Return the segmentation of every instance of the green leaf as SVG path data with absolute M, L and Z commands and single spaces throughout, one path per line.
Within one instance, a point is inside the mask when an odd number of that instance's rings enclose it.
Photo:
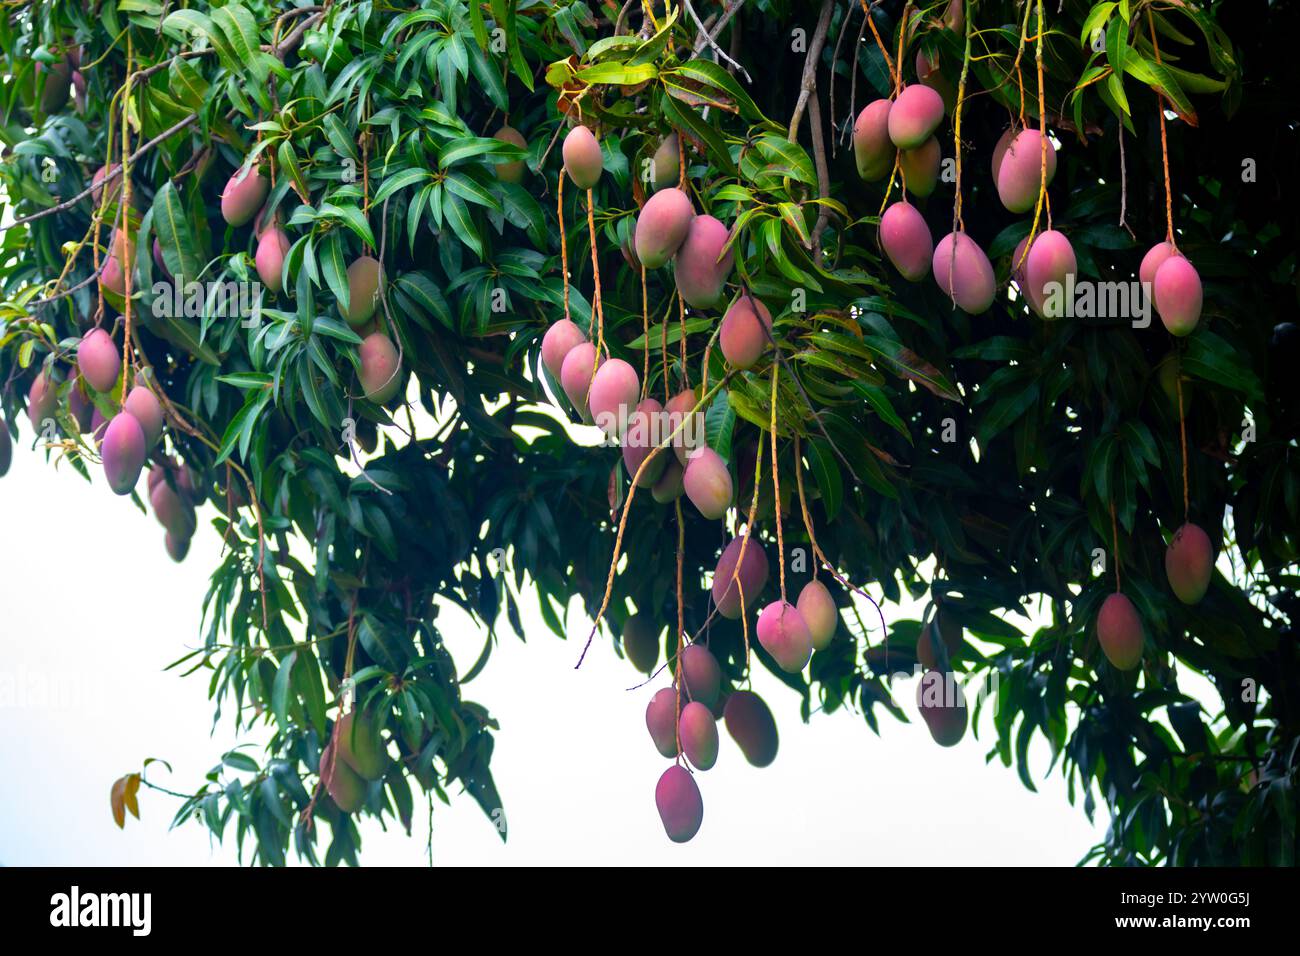
M 469 247 L 482 259 L 484 252 L 482 240 L 464 201 L 449 190 L 444 193 L 442 207 L 447 223 L 459 241 Z
M 720 65 L 709 60 L 693 59 L 681 65 L 674 70 L 674 74 L 687 77 L 725 93 L 738 107 L 742 115 L 755 122 L 763 122 L 765 118 L 753 100 L 736 79 Z
M 636 85 L 658 77 L 658 68 L 652 63 L 633 65 L 615 62 L 605 62 L 577 70 L 577 77 L 585 83 L 593 85 Z
M 184 206 L 173 184 L 168 180 L 157 191 L 152 208 L 152 223 L 157 234 L 165 265 L 176 281 L 196 281 L 204 269 L 200 259 Z
M 843 481 L 831 446 L 822 439 L 812 439 L 805 444 L 809 465 L 820 493 L 828 521 L 833 521 L 839 513 L 843 500 Z
M 1221 385 L 1246 395 L 1254 401 L 1261 401 L 1264 396 L 1262 384 L 1243 356 L 1225 340 L 1207 329 L 1202 328 L 1189 337 L 1187 350 L 1180 360 L 1180 366 L 1183 374 Z
M 289 722 L 288 711 L 292 669 L 297 659 L 297 651 L 292 651 L 281 661 L 277 670 L 273 686 L 271 698 L 273 714 L 282 733 L 289 731 Z
M 319 245 L 319 262 L 323 278 L 338 302 L 345 303 L 350 301 L 350 289 L 347 277 L 347 265 L 344 257 L 343 244 L 340 234 L 335 231 L 329 233 Z
M 433 175 L 427 170 L 419 168 L 406 168 L 386 177 L 376 192 L 373 200 L 374 204 L 381 204 L 395 193 L 411 186 L 431 180 Z
M 321 205 L 317 211 L 318 218 L 340 221 L 353 231 L 364 244 L 373 248 L 378 245 L 372 232 L 369 223 L 359 207 L 355 205 L 339 206 L 328 202 Z

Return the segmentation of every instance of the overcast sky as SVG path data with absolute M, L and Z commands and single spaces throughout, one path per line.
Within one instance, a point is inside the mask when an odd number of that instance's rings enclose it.
M 579 637 L 560 642 L 533 615 L 525 616 L 529 643 L 505 636 L 485 671 L 465 689 L 467 696 L 486 705 L 501 723 L 493 766 L 511 828 L 507 846 L 471 799 L 459 794 L 433 812 L 434 864 L 747 864 L 1074 864 L 1104 832 L 1104 819 L 1093 826 L 1067 799 L 1059 771 L 1028 793 L 1012 770 L 984 760 L 993 731 L 985 713 L 979 742 L 969 735 L 952 750 L 934 745 L 920 720 L 905 726 L 882 714 L 879 738 L 850 711 L 799 721 L 797 697 L 758 667 L 754 687 L 769 700 L 781 730 L 779 758 L 764 770 L 749 767 L 725 732 L 717 766 L 698 777 L 705 807 L 703 828 L 689 845 L 672 845 L 662 832 L 653 801 L 654 784 L 667 763 L 655 752 L 644 726 L 644 708 L 656 685 L 627 693 L 635 674 L 605 643 L 575 672 Z M 233 842 L 217 846 L 197 824 L 167 830 L 179 799 L 142 789 L 141 819 L 118 831 L 110 817 L 111 782 L 152 756 L 169 760 L 175 773 L 151 766 L 151 779 L 176 791 L 192 791 L 235 739 L 227 719 L 214 728 L 204 675 L 183 678 L 162 668 L 196 645 L 203 594 L 221 548 L 206 508 L 188 559 L 178 567 L 166 556 L 161 526 L 108 489 L 97 469 L 90 485 L 65 466 L 56 471 L 30 450 L 27 423 L 11 469 L 0 485 L 7 540 L 0 557 L 6 609 L 0 617 L 0 864 L 206 864 L 235 862 Z M 427 814 L 418 810 L 414 834 L 365 822 L 363 863 L 426 865 Z M 477 658 L 484 637 L 468 619 L 446 610 L 439 623 L 463 672 Z M 1039 742 L 1033 756 L 1038 778 L 1047 770 L 1046 748 Z M 910 686 L 897 695 L 914 715 Z M 887 616 L 919 611 L 886 607 Z

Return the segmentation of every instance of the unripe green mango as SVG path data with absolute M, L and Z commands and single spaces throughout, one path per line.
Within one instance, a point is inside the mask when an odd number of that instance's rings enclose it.
M 366 782 L 351 769 L 345 761 L 333 753 L 333 743 L 326 746 L 320 757 L 320 776 L 332 800 L 345 813 L 355 813 L 364 806 L 367 789 Z
M 372 715 L 354 710 L 340 717 L 337 739 L 340 757 L 356 774 L 367 780 L 376 780 L 383 776 L 390 762 L 389 756 L 375 719 Z

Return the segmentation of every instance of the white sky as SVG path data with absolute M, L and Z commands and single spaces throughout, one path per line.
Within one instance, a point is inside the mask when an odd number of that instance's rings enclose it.
M 1029 794 L 1013 770 L 983 759 L 993 732 L 986 712 L 978 742 L 970 734 L 952 750 L 935 745 L 918 719 L 906 726 L 881 713 L 882 737 L 873 735 L 860 716 L 846 712 L 799 722 L 797 697 L 759 667 L 754 684 L 772 706 L 781 734 L 776 763 L 760 771 L 747 765 L 724 730 L 718 765 L 697 777 L 705 800 L 704 826 L 692 842 L 678 847 L 666 839 L 653 804 L 654 784 L 667 763 L 655 752 L 644 726 L 644 708 L 657 684 L 628 694 L 636 675 L 604 642 L 574 671 L 582 635 L 559 641 L 527 613 L 528 644 L 504 635 L 486 670 L 466 688 L 466 695 L 486 705 L 501 723 L 493 765 L 511 828 L 506 846 L 474 802 L 460 794 L 434 810 L 434 864 L 876 864 L 1073 865 L 1105 831 L 1068 803 L 1059 771 Z M 0 553 L 5 608 L 0 626 L 0 865 L 208 865 L 234 862 L 233 835 L 226 846 L 213 845 L 198 824 L 167 831 L 179 799 L 141 789 L 142 819 L 117 830 L 109 814 L 111 782 L 152 755 L 172 762 L 175 774 L 151 766 L 150 779 L 178 791 L 192 791 L 234 739 L 227 720 L 210 736 L 212 712 L 202 672 L 186 679 L 161 669 L 197 643 L 201 602 L 221 545 L 205 508 L 189 557 L 178 567 L 165 555 L 161 526 L 109 491 L 100 474 L 90 486 L 65 466 L 56 471 L 27 449 L 32 436 L 25 423 L 10 472 L 0 483 L 7 543 Z M 424 865 L 427 813 L 419 808 L 413 837 L 370 821 L 363 825 L 365 865 Z M 439 624 L 462 671 L 474 663 L 484 637 L 463 615 L 448 609 Z M 1047 749 L 1039 739 L 1032 753 L 1038 778 L 1047 769 Z M 914 716 L 911 682 L 897 696 Z M 917 615 L 919 608 L 886 608 L 886 616 Z

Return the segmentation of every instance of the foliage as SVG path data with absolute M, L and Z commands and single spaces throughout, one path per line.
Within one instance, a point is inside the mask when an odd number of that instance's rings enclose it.
M 879 3 L 873 22 L 910 83 L 915 49 L 933 50 L 961 100 L 960 177 L 918 204 L 939 236 L 950 230 L 957 187 L 965 228 L 993 257 L 1002 287 L 1030 222 L 1000 207 L 987 159 L 1010 118 L 1039 123 L 1035 55 L 1041 50 L 1047 121 L 1063 142 L 1050 206 L 1089 280 L 1128 281 L 1166 227 L 1157 92 L 1171 105 L 1168 144 L 1179 243 L 1207 283 L 1204 319 L 1187 340 L 1113 319 L 1042 322 L 1012 295 L 975 318 L 956 310 L 932 282 L 902 283 L 874 242 L 885 185 L 859 181 L 848 141 L 855 110 L 893 84 L 858 2 L 750 0 L 717 37 L 754 79 L 733 74 L 683 4 L 660 4 L 653 22 L 612 2 L 208 3 L 49 0 L 9 9 L 2 25 L 4 184 L 15 216 L 44 215 L 5 231 L 0 267 L 3 409 L 12 434 L 38 368 L 65 379 L 78 336 L 93 323 L 127 324 L 93 280 L 117 206 L 79 198 L 93 171 L 184 123 L 128 165 L 140 217 L 132 286 L 134 375 L 153 376 L 170 398 L 168 448 L 200 474 L 228 554 L 211 577 L 201 649 L 175 665 L 205 675 L 217 711 L 272 730 L 266 753 L 228 752 L 177 814 L 251 844 L 258 863 L 357 861 L 355 820 L 313 792 L 341 681 L 350 673 L 359 701 L 376 707 L 401 759 L 369 792 L 365 812 L 411 824 L 416 793 L 463 787 L 507 835 L 490 768 L 495 721 L 465 694 L 499 638 L 500 616 L 521 638 L 520 592 L 535 588 L 549 629 L 582 640 L 587 626 L 563 618 L 571 594 L 598 612 L 627 481 L 616 449 L 576 448 L 546 395 L 537 355 L 541 334 L 566 309 L 591 331 L 595 280 L 584 196 L 563 192 L 567 307 L 556 204 L 564 114 L 598 124 L 606 167 L 593 206 L 606 344 L 647 376 L 651 395 L 710 381 L 709 443 L 735 466 L 742 504 L 753 486 L 752 454 L 772 422 L 769 363 L 730 377 L 711 337 L 718 314 L 679 316 L 669 271 L 651 272 L 644 314 L 640 274 L 621 259 L 646 188 L 639 172 L 667 133 L 681 131 L 695 205 L 732 225 L 738 280 L 771 306 L 782 367 L 775 413 L 785 550 L 808 546 L 794 476 L 801 469 L 818 544 L 846 578 L 942 603 L 970 637 L 951 664 L 976 683 L 996 678 L 994 756 L 1034 787 L 1028 744 L 1041 733 L 1088 814 L 1100 795 L 1113 826 L 1092 857 L 1112 863 L 1294 863 L 1300 696 L 1293 623 L 1300 488 L 1292 372 L 1296 291 L 1294 155 L 1291 14 L 1244 2 L 966 2 L 966 33 L 945 28 L 943 3 L 907 3 L 907 52 L 898 59 L 903 2 Z M 803 676 L 782 673 L 756 643 L 752 654 L 801 696 L 803 713 L 854 708 L 873 729 L 910 665 L 922 621 L 890 620 L 887 636 L 854 611 Z M 262 163 L 274 182 L 268 201 L 291 238 L 285 295 L 264 297 L 246 322 L 205 301 L 183 315 L 164 315 L 153 237 L 168 273 L 213 283 L 249 281 L 255 236 L 220 219 L 221 188 L 247 157 Z M 365 401 L 355 382 L 359 336 L 337 315 L 348 263 L 366 250 L 382 259 L 389 279 L 381 320 L 399 342 L 413 400 L 436 424 Z M 642 492 L 634 498 L 606 624 L 616 634 L 631 608 L 676 621 L 677 517 Z M 1157 383 L 1157 366 L 1175 351 L 1185 378 L 1191 519 L 1223 534 L 1221 570 L 1201 605 L 1179 605 L 1163 577 L 1164 543 L 1183 520 L 1180 421 Z M 1118 561 L 1148 634 L 1142 671 L 1118 673 L 1098 651 L 1093 623 Z M 684 507 L 684 634 L 701 630 L 721 529 Z M 458 675 L 439 635 L 436 598 L 461 605 L 490 632 L 473 671 Z M 36 71 L 77 49 L 85 93 L 46 114 Z M 708 639 L 729 683 L 743 683 L 748 658 L 740 624 L 712 621 Z M 94 466 L 96 445 L 65 416 L 47 454 Z M 350 464 L 345 420 L 363 434 L 384 425 L 383 452 Z M 757 527 L 774 552 L 776 499 L 761 481 Z M 520 185 L 496 177 L 495 164 L 524 158 L 529 171 Z M 491 137 L 505 118 L 527 138 L 524 151 Z M 1190 696 L 1189 675 L 1208 678 L 1221 702 Z M 1030 602 L 1048 611 L 1048 627 L 1024 633 Z M 708 20 L 725 5 L 692 4 Z M 111 415 L 121 391 L 98 399 Z

